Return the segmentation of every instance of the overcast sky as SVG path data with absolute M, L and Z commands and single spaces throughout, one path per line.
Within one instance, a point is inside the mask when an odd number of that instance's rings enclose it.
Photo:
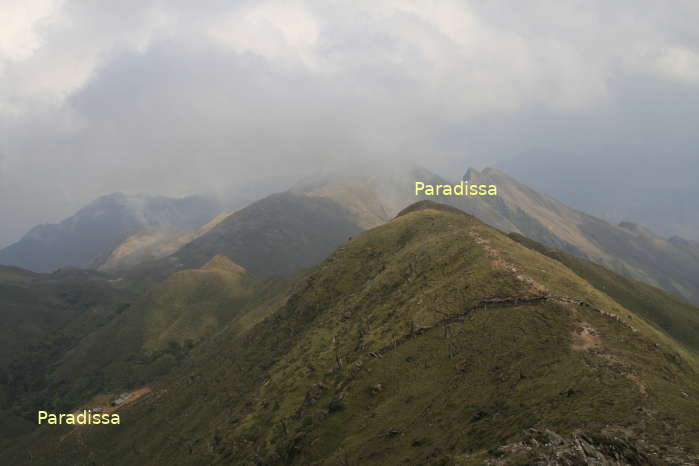
M 175 195 L 228 189 L 256 181 L 287 183 L 337 159 L 355 158 L 414 162 L 456 179 L 469 167 L 495 166 L 575 207 L 615 220 L 628 219 L 649 225 L 663 233 L 699 237 L 699 2 L 694 0 L 542 1 L 280 1 L 114 1 L 0 0 L 0 245 L 16 239 L 37 223 L 60 220 L 97 196 L 115 191 L 158 193 Z

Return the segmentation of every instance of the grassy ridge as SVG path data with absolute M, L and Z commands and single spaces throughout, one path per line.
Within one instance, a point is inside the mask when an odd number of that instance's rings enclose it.
M 625 276 L 659 287 L 694 304 L 699 304 L 699 268 L 697 260 L 699 250 L 694 242 L 677 239 L 665 239 L 642 227 L 626 222 L 615 225 L 568 207 L 553 198 L 538 192 L 495 169 L 487 168 L 480 172 L 469 168 L 466 177 L 471 183 L 494 184 L 498 186 L 498 196 L 458 200 L 455 205 L 506 232 L 517 232 L 546 245 L 594 262 Z
M 75 393 L 83 385 L 77 381 L 101 381 L 93 392 L 123 390 L 139 387 L 168 372 L 181 363 L 189 351 L 202 341 L 212 336 L 243 311 L 258 284 L 244 269 L 220 255 L 203 268 L 178 272 L 150 289 L 130 307 L 107 325 L 86 337 L 74 348 L 67 353 L 52 374 L 55 383 L 66 387 L 70 399 L 85 398 L 85 393 Z
M 668 334 L 696 352 L 699 352 L 699 308 L 661 290 L 646 284 L 617 274 L 589 261 L 575 257 L 567 253 L 546 247 L 519 234 L 513 233 L 509 235 L 512 239 L 525 246 L 560 262 L 582 277 L 600 291 L 608 295 L 630 310 L 657 326 Z
M 44 429 L 18 443 L 6 458 L 20 458 L 30 448 L 37 464 L 86 464 L 94 457 L 107 464 L 466 464 L 481 464 L 496 457 L 506 464 L 533 464 L 565 442 L 528 448 L 514 446 L 532 430 L 553 431 L 565 438 L 585 432 L 591 449 L 611 460 L 614 454 L 631 455 L 643 464 L 689 461 L 698 451 L 699 382 L 696 357 L 561 263 L 524 246 L 469 216 L 425 201 L 407 210 L 395 220 L 352 239 L 314 270 L 296 282 L 287 298 L 284 289 L 274 290 L 251 312 L 257 317 L 243 327 L 229 324 L 223 331 L 195 348 L 179 369 L 154 382 L 154 395 L 124 412 L 124 424 L 106 429 L 89 428 L 56 444 L 51 429 Z

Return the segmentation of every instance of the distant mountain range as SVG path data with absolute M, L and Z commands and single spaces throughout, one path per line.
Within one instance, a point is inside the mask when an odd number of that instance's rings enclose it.
M 217 202 L 203 197 L 195 196 L 176 199 L 157 196 L 135 196 L 115 193 L 100 198 L 89 204 L 70 217 L 58 224 L 48 224 L 36 226 L 20 240 L 0 250 L 0 264 L 17 266 L 37 272 L 50 272 L 63 267 L 86 267 L 109 257 L 112 250 L 133 234 L 146 231 L 156 231 L 174 236 L 193 231 L 208 222 L 221 211 Z
M 401 209 L 415 201 L 414 181 L 421 180 L 435 184 L 448 184 L 446 180 L 426 170 L 417 168 L 412 170 L 397 170 L 390 174 L 368 171 L 355 173 L 343 172 L 312 176 L 285 192 L 269 196 L 228 215 L 220 214 L 216 204 L 203 198 L 178 199 L 135 197 L 116 194 L 99 199 L 60 224 L 37 227 L 18 242 L 0 251 L 0 263 L 20 266 L 37 271 L 49 271 L 67 265 L 82 265 L 105 271 L 128 271 L 160 279 L 177 270 L 200 267 L 217 254 L 222 254 L 259 276 L 282 275 L 315 265 L 350 236 L 388 221 Z M 507 233 L 518 233 L 549 246 L 592 261 L 621 274 L 662 288 L 693 303 L 699 303 L 699 242 L 674 237 L 665 239 L 640 226 L 626 222 L 616 225 L 567 207 L 555 199 L 532 189 L 498 170 L 487 168 L 481 172 L 470 168 L 463 179 L 473 184 L 495 184 L 498 188 L 498 196 L 434 197 L 429 199 L 454 206 Z
M 694 303 L 699 303 L 699 242 L 677 238 L 665 239 L 640 226 L 627 222 L 615 225 L 570 208 L 551 197 L 536 191 L 495 169 L 486 169 L 482 172 L 471 169 L 465 175 L 464 179 L 481 184 L 497 184 L 499 196 L 473 198 L 458 200 L 455 205 L 506 232 L 516 232 L 547 245 L 590 260 L 623 275 L 657 286 Z
M 550 196 L 538 192 L 493 168 L 487 168 L 481 172 L 470 168 L 462 178 L 472 184 L 495 184 L 498 188 L 498 196 L 455 196 L 419 197 L 452 205 L 507 233 L 518 233 L 549 246 L 592 261 L 623 275 L 664 289 L 695 304 L 699 304 L 699 242 L 674 237 L 665 239 L 642 227 L 628 222 L 615 225 L 568 207 Z M 408 172 L 397 171 L 391 174 L 333 175 L 315 178 L 301 183 L 291 191 L 308 196 L 329 198 L 346 208 L 362 227 L 368 228 L 383 224 L 404 207 L 415 201 L 414 182 L 419 179 L 433 184 L 449 184 L 449 181 L 424 169 L 417 168 Z

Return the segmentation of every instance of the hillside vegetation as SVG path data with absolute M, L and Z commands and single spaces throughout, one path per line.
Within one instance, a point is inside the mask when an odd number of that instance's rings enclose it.
M 355 217 L 346 209 L 335 201 L 326 198 L 303 196 L 288 191 L 266 197 L 228 216 L 209 231 L 180 249 L 168 260 L 183 268 L 199 268 L 216 254 L 221 254 L 244 267 L 254 275 L 260 277 L 288 275 L 304 268 L 316 265 L 351 236 L 359 233 L 361 229 Z
M 96 272 L 73 269 L 66 269 L 50 274 L 39 274 L 12 267 L 0 267 L 0 410 L 2 417 L 0 424 L 0 438 L 32 427 L 24 418 L 38 406 L 56 406 L 57 400 L 54 392 L 50 387 L 49 373 L 65 352 L 77 344 L 83 338 L 104 325 L 126 308 L 134 297 L 128 285 Z
M 586 280 L 600 291 L 606 294 L 635 313 L 641 316 L 696 352 L 699 352 L 699 307 L 690 304 L 658 288 L 646 284 L 617 274 L 589 261 L 571 255 L 562 251 L 549 248 L 526 238 L 519 234 L 513 233 L 508 235 L 514 240 L 562 263 Z
M 497 170 L 489 168 L 479 172 L 470 168 L 464 178 L 473 183 L 494 184 L 498 185 L 498 196 L 459 201 L 462 209 L 505 231 L 520 233 L 531 239 L 599 264 L 617 273 L 661 288 L 695 304 L 699 304 L 699 247 L 695 242 L 678 239 L 665 239 L 640 226 L 627 222 L 615 225 L 568 207 L 550 196 L 538 192 Z
M 463 179 L 472 184 L 497 185 L 498 196 L 433 196 L 415 195 L 414 182 L 419 181 L 434 185 L 452 183 L 428 170 L 416 167 L 409 170 L 396 170 L 390 174 L 370 171 L 327 174 L 303 181 L 292 189 L 292 193 L 331 200 L 345 208 L 363 229 L 380 225 L 396 214 L 403 208 L 419 199 L 425 199 L 451 205 L 505 232 L 519 233 L 530 239 L 593 262 L 622 275 L 660 288 L 695 304 L 699 304 L 699 243 L 678 238 L 665 239 L 640 226 L 627 222 L 615 225 L 571 208 L 551 197 L 535 190 L 502 172 L 491 167 L 480 171 L 470 168 Z
M 255 316 L 244 325 L 230 325 L 192 350 L 180 368 L 150 384 L 154 393 L 124 410 L 121 426 L 91 426 L 77 430 L 44 427 L 4 452 L 10 462 L 31 456 L 34 464 L 177 464 L 289 464 L 360 465 L 419 464 L 533 464 L 560 461 L 566 465 L 595 461 L 613 464 L 691 464 L 699 459 L 699 377 L 696 357 L 633 310 L 606 294 L 560 262 L 524 246 L 456 209 L 423 201 L 405 210 L 395 220 L 353 238 L 287 291 L 271 289 L 265 305 L 245 314 Z

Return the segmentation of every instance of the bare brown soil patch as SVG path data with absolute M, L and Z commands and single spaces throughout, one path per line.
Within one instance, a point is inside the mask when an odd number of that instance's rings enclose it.
M 578 322 L 573 332 L 573 342 L 571 346 L 574 351 L 583 351 L 601 347 L 601 339 L 595 329 L 587 322 Z

